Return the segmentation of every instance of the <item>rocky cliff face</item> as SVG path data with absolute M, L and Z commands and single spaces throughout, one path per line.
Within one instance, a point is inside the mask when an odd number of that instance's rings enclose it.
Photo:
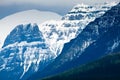
M 40 32 L 38 27 L 37 24 L 31 25 L 32 24 L 29 24 L 25 25 L 19 25 L 14 29 L 12 31 L 7 37 L 4 43 L 3 47 L 8 46 L 6 45 L 12 44 L 18 42 L 19 43 L 23 41 L 29 42 L 40 41 L 44 41 L 42 33 Z
M 114 7 L 110 10 L 105 13 L 104 15 L 99 18 L 95 19 L 96 20 L 87 25 L 79 35 L 74 39 L 69 42 L 70 43 L 65 44 L 64 48 L 63 48 L 62 52 L 55 60 L 55 61 L 43 70 L 43 74 L 39 74 L 39 77 L 47 76 L 51 74 L 55 74 L 63 71 L 76 66 L 82 64 L 95 60 L 101 57 L 102 56 L 106 55 L 106 53 L 110 53 L 117 52 L 119 51 L 120 43 L 120 34 L 119 36 L 120 30 L 120 11 L 120 4 L 118 4 L 118 5 Z M 48 70 L 50 71 L 47 71 L 49 67 L 52 67 Z M 35 76 L 38 77 L 38 75 Z
M 38 26 L 36 24 L 32 25 L 30 24 L 26 24 L 28 25 L 20 25 L 15 28 L 7 37 L 5 41 L 4 45 L 0 52 L 1 59 L 0 60 L 0 79 L 3 80 L 3 79 L 8 80 L 24 80 L 28 77 L 33 73 L 39 70 L 41 70 L 47 65 L 54 59 L 56 55 L 52 52 L 50 50 L 49 46 L 46 44 L 42 34 L 39 30 Z M 6 76 L 1 76 L 4 75 Z M 14 76 L 16 77 L 13 77 Z

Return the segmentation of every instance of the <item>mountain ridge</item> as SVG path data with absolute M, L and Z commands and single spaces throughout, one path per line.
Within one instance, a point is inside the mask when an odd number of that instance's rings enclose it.
M 119 40 L 119 36 L 120 37 L 118 34 L 120 33 L 119 26 L 120 25 L 119 22 L 120 22 L 119 19 L 120 16 L 119 15 L 120 12 L 119 11 L 120 7 L 119 9 L 119 4 L 111 8 L 111 10 L 109 10 L 102 16 L 98 18 L 94 21 L 87 25 L 85 29 L 77 36 L 78 37 L 74 39 L 69 42 L 70 43 L 65 44 L 65 45 L 61 54 L 56 58 L 54 62 L 47 66 L 43 71 L 42 73 L 38 72 L 35 77 L 43 77 L 57 73 L 59 73 L 63 71 L 72 67 L 74 67 L 80 64 L 82 64 L 88 62 L 92 60 L 97 59 L 101 56 L 104 56 L 106 52 L 100 53 L 102 54 L 95 54 L 95 52 L 96 47 L 98 47 L 98 50 L 101 50 L 101 48 L 104 48 L 105 45 L 105 49 L 105 51 L 111 52 L 107 48 L 109 48 L 109 47 L 108 43 L 111 44 L 110 47 L 111 49 L 111 45 L 116 45 L 116 43 L 114 43 L 114 40 Z M 97 44 L 97 40 L 99 40 L 100 38 L 102 43 L 101 44 L 100 42 L 98 46 L 94 46 L 95 45 L 94 42 L 96 42 Z M 86 49 L 92 44 L 93 44 L 93 49 L 89 49 L 91 52 L 88 51 L 87 53 Z M 104 37 L 104 33 L 105 34 L 109 36 L 105 36 L 105 39 L 103 39 L 103 42 L 101 37 Z M 110 40 L 111 38 L 110 33 L 114 38 L 112 39 L 112 43 Z M 116 51 L 119 50 L 119 47 L 118 45 L 116 48 L 115 46 L 115 50 L 118 46 L 118 49 Z M 100 47 L 103 43 L 104 45 L 104 46 Z M 118 31 L 114 32 L 112 31 L 116 30 Z M 88 55 L 90 56 L 87 56 L 87 54 L 88 52 L 89 53 Z M 83 52 L 85 54 L 80 54 Z M 109 29 L 112 28 L 112 30 Z M 118 39 L 115 38 L 118 37 Z M 94 50 L 94 52 L 92 52 L 93 50 Z M 92 56 L 89 55 L 91 54 Z M 117 44 L 119 45 L 119 43 Z M 107 44 L 108 46 L 106 46 Z M 112 53 L 113 52 L 114 52 L 113 50 Z M 86 55 L 85 53 L 86 51 Z M 109 24 L 110 23 L 112 24 Z M 107 32 L 109 33 L 106 33 Z M 93 53 L 93 56 L 92 54 Z M 49 68 L 50 67 L 52 68 Z

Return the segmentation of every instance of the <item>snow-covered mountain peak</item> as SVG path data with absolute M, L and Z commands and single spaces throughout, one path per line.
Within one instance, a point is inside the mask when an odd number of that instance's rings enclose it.
M 40 32 L 38 27 L 37 24 L 28 24 L 24 25 L 23 24 L 19 25 L 12 30 L 10 34 L 9 34 L 5 40 L 3 47 L 4 47 L 10 44 L 14 44 L 15 42 L 19 42 L 19 43 L 23 41 L 25 41 L 29 43 L 30 42 L 38 41 L 41 42 L 42 41 L 43 42 L 44 41 L 42 33 Z
M 37 23 L 35 24 L 40 24 L 45 21 L 50 20 L 60 20 L 61 18 L 61 16 L 55 13 L 46 11 L 31 10 L 26 10 L 28 11 L 24 11 L 13 14 L 6 17 L 0 20 L 0 31 L 1 29 L 0 34 L 0 49 L 3 45 L 4 41 L 6 37 L 10 32 L 11 31 L 15 28 L 15 26 L 19 25 L 20 24 L 26 24 L 31 23 L 32 24 Z
M 0 49 L 0 55 L 1 57 L 0 61 L 3 63 L 0 63 L 0 71 L 8 71 L 7 74 L 11 75 L 12 72 L 13 74 L 17 75 L 16 77 L 11 80 L 20 80 L 18 79 L 24 80 L 23 77 L 26 78 L 26 74 L 28 76 L 33 73 L 33 72 L 38 71 L 39 68 L 42 69 L 57 56 L 50 50 L 49 45 L 47 45 L 43 36 L 41 32 L 36 24 L 28 24 L 24 25 L 23 24 L 16 26 L 10 33 L 5 40 L 4 45 L 2 49 Z M 15 74 L 17 72 L 20 74 Z M 7 79 L 4 80 L 8 80 L 8 77 Z M 1 75 L 0 78 L 1 80 Z
M 78 4 L 75 6 L 74 6 L 72 10 L 68 12 L 69 13 L 65 15 L 62 19 L 65 20 L 78 20 L 85 19 L 87 16 L 89 19 L 89 16 L 95 16 L 95 15 L 99 17 L 103 14 L 113 6 L 114 6 L 118 3 L 115 2 L 111 2 L 113 3 L 106 3 L 100 4 L 88 5 L 81 3 L 83 4 Z
M 94 6 L 95 5 L 91 6 L 83 4 L 81 5 L 79 4 L 74 7 L 69 13 L 64 16 L 62 20 L 53 20 L 47 21 L 39 25 L 39 28 L 42 33 L 44 38 L 46 42 L 49 45 L 51 52 L 52 50 L 57 57 L 60 53 L 65 43 L 69 42 L 71 39 L 75 38 L 78 34 L 82 32 L 82 31 L 86 26 L 88 24 L 93 21 L 97 18 L 101 16 L 114 5 L 111 5 L 111 4 L 108 6 L 107 2 L 105 6 L 105 3 L 104 5 Z M 80 12 L 80 10 L 83 10 L 87 12 Z
M 70 12 L 81 12 L 79 11 L 84 12 L 88 12 L 93 10 L 96 9 L 92 6 L 87 5 L 82 3 L 83 4 L 78 4 L 75 6 L 73 8 Z

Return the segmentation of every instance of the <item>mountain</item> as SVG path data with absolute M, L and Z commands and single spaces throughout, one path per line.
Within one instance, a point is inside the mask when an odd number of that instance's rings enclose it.
M 91 18 L 92 20 L 91 16 L 94 18 L 93 16 L 99 17 L 100 16 L 107 10 L 108 10 L 112 7 L 109 6 L 113 6 L 117 4 L 114 2 L 110 3 L 106 3 L 100 4 L 88 5 L 81 3 L 83 4 L 78 4 L 75 6 L 74 6 L 72 10 L 68 12 L 69 13 L 65 15 L 62 19 L 63 20 L 77 20 L 86 19 L 86 16 L 88 20 L 89 19 Z
M 43 23 L 38 22 L 36 21 L 40 21 L 38 18 L 37 14 L 33 14 L 38 12 L 31 10 L 30 13 L 34 12 L 33 13 L 31 16 L 28 15 L 29 12 L 27 12 L 27 19 L 23 19 L 23 17 L 22 18 L 20 13 L 20 19 L 18 17 L 15 17 L 11 19 L 3 20 L 5 22 L 8 20 L 12 21 L 16 21 L 15 24 L 18 23 L 16 22 L 18 21 L 13 19 L 18 18 L 19 25 L 21 23 L 21 24 L 14 28 L 14 25 L 10 22 L 13 25 L 11 28 L 11 25 L 8 29 L 4 29 L 7 30 L 13 30 L 9 33 L 10 32 L 8 31 L 7 34 L 10 33 L 7 36 L 0 51 L 0 57 L 1 55 L 0 64 L 0 79 L 3 80 L 26 80 L 28 77 L 36 72 L 41 71 L 49 64 L 54 61 L 55 58 L 61 53 L 64 43 L 68 42 L 72 39 L 76 37 L 79 33 L 81 33 L 88 23 L 89 23 L 98 17 L 102 16 L 108 9 L 110 9 L 113 4 L 112 5 L 108 7 L 107 3 L 101 6 L 103 7 L 99 7 L 93 6 L 93 10 L 92 8 L 91 11 L 87 12 L 89 11 L 85 8 L 90 8 L 89 7 L 87 4 L 84 8 L 84 5 L 82 5 L 84 10 L 85 9 L 86 9 L 86 13 L 84 14 L 81 12 L 79 12 L 79 14 L 83 15 L 84 17 L 85 18 L 81 18 L 72 20 L 68 19 L 68 20 L 64 18 L 64 19 L 56 21 L 55 20 L 47 21 Z M 48 14 L 44 13 L 42 13 L 46 16 L 39 15 L 42 16 L 40 19 L 43 17 L 46 18 L 47 15 L 51 15 L 50 17 L 52 17 L 51 13 Z M 28 18 L 32 16 L 33 15 L 37 17 L 37 18 L 32 17 L 34 18 L 28 19 Z M 31 21 L 30 24 L 25 24 L 25 22 L 29 23 L 29 20 Z M 78 13 L 74 13 L 74 15 L 77 15 Z M 5 32 L 3 32 L 4 36 L 5 38 Z M 33 24 L 34 21 L 37 24 Z M 94 12 L 97 10 L 97 11 L 95 14 Z M 26 13 L 24 11 L 23 15 Z M 7 24 L 10 23 L 9 22 L 5 24 Z M 22 23 L 21 22 L 23 21 L 23 23 Z
M 2 47 L 5 39 L 8 34 L 9 36 L 9 34 L 15 27 L 16 26 L 22 24 L 26 24 L 30 23 L 35 24 L 33 23 L 40 24 L 44 22 L 44 21 L 51 20 L 60 20 L 61 18 L 61 16 L 55 13 L 46 11 L 31 10 L 27 10 L 27 11 L 18 12 L 14 14 L 8 16 L 0 20 L 0 27 L 1 25 L 0 30 L 3 30 L 1 31 L 0 32 L 0 40 L 1 44 L 0 45 L 0 49 Z
M 63 49 L 61 54 L 59 55 L 58 56 L 55 60 L 42 71 L 39 72 L 30 77 L 28 80 L 37 79 L 41 77 L 42 77 L 58 73 L 70 68 L 76 66 L 78 62 L 79 64 L 79 62 L 78 60 L 76 64 L 76 62 L 73 62 L 73 64 L 71 63 L 72 61 L 77 59 L 88 46 L 98 39 L 101 35 L 103 35 L 104 32 L 100 32 L 100 34 L 99 36 L 96 32 L 97 30 L 96 26 L 94 27 L 93 23 L 97 22 L 96 21 L 98 22 L 103 20 L 105 19 L 99 20 L 97 20 L 103 17 L 104 15 L 102 17 L 98 18 L 94 21 L 89 24 L 87 25 L 89 26 L 85 26 L 81 29 L 78 29 L 79 36 L 77 33 L 76 35 L 77 37 L 69 42 L 70 43 L 65 44 L 64 48 Z M 77 21 L 80 23 L 82 22 L 80 21 L 82 20 L 85 21 L 85 18 L 82 19 L 81 20 L 74 20 L 70 20 L 67 18 L 70 22 L 71 21 L 71 25 L 73 21 L 74 22 L 77 23 Z M 94 11 L 90 12 L 89 13 L 94 15 L 94 17 L 92 17 L 88 20 L 92 20 L 90 19 L 95 17 L 95 16 L 93 13 Z M 54 27 L 56 26 L 52 25 L 54 23 L 52 22 L 51 22 L 52 24 L 50 25 L 52 28 L 56 28 Z M 86 10 L 86 4 L 85 7 L 82 5 L 84 7 L 83 9 L 85 8 Z M 98 15 L 100 10 L 101 12 L 101 8 L 98 12 Z M 86 16 L 86 19 L 88 19 L 88 16 Z M 52 45 L 54 43 L 54 39 L 53 41 Z M 65 21 L 67 20 L 64 20 L 65 18 L 62 20 Z M 49 31 L 46 30 L 46 32 L 49 32 Z M 105 13 L 105 14 L 109 14 L 107 13 L 109 12 Z M 68 28 L 70 27 L 72 26 L 68 26 Z M 89 8 L 88 5 L 87 8 Z M 117 11 L 116 14 L 118 14 Z M 76 14 L 77 13 L 73 14 L 76 15 Z M 79 26 L 81 28 L 80 24 Z M 110 25 L 109 29 L 111 27 Z M 86 11 L 88 11 L 87 9 Z M 52 29 L 54 30 L 56 29 Z M 105 30 L 107 30 L 106 28 Z M 56 32 L 58 32 L 57 30 Z M 46 33 L 48 34 L 50 33 Z M 81 15 L 81 12 L 80 13 Z M 90 15 L 89 16 L 90 18 Z
M 101 16 L 108 10 L 112 7 L 111 6 L 115 5 L 115 3 L 108 3 L 100 5 L 95 5 L 91 6 L 91 5 L 80 4 L 73 7 L 74 8 L 70 10 L 72 11 L 67 12 L 69 13 L 65 15 L 62 17 L 62 20 L 58 20 L 58 21 L 53 20 L 47 21 L 39 25 L 39 28 L 43 35 L 45 39 L 47 44 L 49 44 L 51 51 L 54 51 L 56 55 L 56 56 L 60 54 L 63 48 L 64 44 L 68 42 L 72 39 L 73 39 L 78 36 L 86 26 L 88 24 L 93 21 L 97 18 Z M 71 16 L 77 16 L 76 18 L 72 19 L 71 20 Z M 78 18 L 77 14 L 82 16 L 82 18 Z
M 73 58 L 74 58 L 73 62 L 76 61 L 78 61 L 79 64 L 87 63 L 87 62 L 95 60 L 101 57 L 102 56 L 107 55 L 107 53 L 111 53 L 118 52 L 120 47 L 120 34 L 119 36 L 120 30 L 120 18 L 119 20 L 120 16 L 119 14 L 120 12 L 120 2 L 118 5 L 114 7 L 103 15 L 102 17 L 96 19 L 94 22 L 90 23 L 76 39 L 72 40 L 70 44 L 69 43 L 64 46 L 71 46 L 69 45 L 73 44 L 72 47 L 68 48 L 66 51 L 67 52 L 64 52 L 65 50 L 63 49 L 63 54 L 65 54 L 64 57 L 67 54 L 71 55 L 70 54 L 71 52 L 69 51 L 73 51 L 74 55 L 76 54 L 78 56 L 75 61 L 75 58 L 71 56 Z M 72 60 L 71 58 L 69 61 Z
M 1 55 L 0 62 L 0 79 L 3 80 L 24 80 L 30 76 L 32 74 L 37 71 L 41 69 L 41 70 L 47 65 L 55 58 L 55 54 L 54 53 L 50 51 L 49 46 L 45 43 L 45 39 L 44 39 L 42 34 L 39 30 L 39 28 L 37 24 L 29 24 L 25 25 L 19 25 L 13 29 L 9 35 L 8 35 L 6 39 L 3 47 L 0 51 L 0 57 Z M 16 77 L 13 77 L 14 76 Z
M 13 44 L 17 42 L 19 42 L 19 43 L 23 41 L 30 42 L 32 42 L 37 41 L 35 42 L 40 41 L 44 41 L 43 37 L 40 36 L 43 36 L 41 32 L 40 32 L 38 27 L 37 24 L 32 24 L 34 25 L 28 24 L 26 25 L 19 25 L 14 29 L 13 30 L 7 37 L 4 43 L 3 47 L 7 46 L 8 45 Z
M 95 79 L 100 80 L 108 80 L 106 79 L 111 80 L 116 80 L 120 79 L 119 73 L 120 75 L 120 68 L 119 70 L 120 64 L 120 53 L 113 53 L 115 54 L 110 54 L 106 56 L 101 58 L 101 59 L 98 60 L 87 64 L 81 65 L 81 66 L 65 72 L 61 74 L 54 76 L 52 76 L 47 78 L 41 79 L 44 80 L 97 80 Z

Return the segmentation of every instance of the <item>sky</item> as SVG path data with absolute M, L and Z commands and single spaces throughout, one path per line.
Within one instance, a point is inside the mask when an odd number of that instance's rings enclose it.
M 65 15 L 68 11 L 72 9 L 72 7 L 76 5 L 77 4 L 82 4 L 80 3 L 89 4 L 93 4 L 97 3 L 110 2 L 115 1 L 119 2 L 118 1 L 120 2 L 120 0 L 0 0 L 0 19 L 1 19 L 11 14 L 22 11 L 28 10 L 35 9 L 43 11 L 50 11 L 55 12 L 61 15 Z

